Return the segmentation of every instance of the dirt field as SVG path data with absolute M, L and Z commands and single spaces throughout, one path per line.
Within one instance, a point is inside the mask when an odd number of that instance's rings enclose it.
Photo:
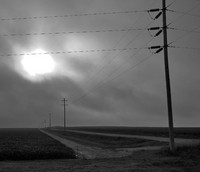
M 163 151 L 141 151 L 135 152 L 130 156 L 122 158 L 103 159 L 85 160 L 48 160 L 32 161 L 4 162 L 0 162 L 0 172 L 60 172 L 68 172 L 72 171 L 77 172 L 92 172 L 96 171 L 101 172 L 157 172 L 199 172 L 200 168 L 200 164 L 199 160 L 200 156 L 200 149 L 195 148 L 194 150 L 184 150 L 177 153 L 178 154 L 171 155 L 167 152 Z
M 0 160 L 32 160 L 36 159 L 36 160 L 40 159 L 65 158 L 71 158 L 69 159 L 75 158 L 75 155 L 73 150 L 65 146 L 56 140 L 44 134 L 37 129 L 31 129 L 23 128 L 19 129 L 14 128 L 10 129 L 0 129 Z

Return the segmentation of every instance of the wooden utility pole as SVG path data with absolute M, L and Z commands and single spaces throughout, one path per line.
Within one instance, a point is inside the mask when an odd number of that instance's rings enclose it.
M 169 70 L 168 53 L 168 48 L 167 33 L 167 29 L 166 12 L 166 0 L 162 0 L 162 4 L 163 18 L 163 33 L 164 51 L 164 56 L 165 74 L 166 84 L 167 98 L 168 116 L 169 128 L 169 132 L 170 146 L 170 150 L 173 151 L 174 151 L 175 147 L 174 139 L 173 122 L 172 102 L 171 97 L 170 79 Z
M 63 102 L 64 110 L 64 130 L 66 130 L 66 106 L 67 104 L 66 103 L 67 101 L 64 97 L 62 101 Z
M 44 128 L 46 128 L 46 120 L 44 120 Z
M 51 130 L 51 113 L 49 113 L 49 127 Z

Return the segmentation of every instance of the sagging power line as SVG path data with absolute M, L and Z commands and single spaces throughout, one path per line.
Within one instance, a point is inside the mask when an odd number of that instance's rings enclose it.
M 19 20 L 30 20 L 47 19 L 53 19 L 60 18 L 77 17 L 85 17 L 90 16 L 105 15 L 109 15 L 124 14 L 139 13 L 143 12 L 147 12 L 149 10 L 132 10 L 130 11 L 120 11 L 104 12 L 88 13 L 78 14 L 74 14 L 58 15 L 53 15 L 39 16 L 25 17 L 21 17 L 5 18 L 0 18 L 0 21 Z
M 103 70 L 104 72 L 105 67 L 106 67 L 115 61 L 119 56 L 121 52 L 122 52 L 124 51 L 119 51 L 118 53 L 111 58 L 108 62 L 109 63 L 105 63 L 105 65 L 100 66 L 100 68 L 96 73 L 95 71 L 87 81 L 87 84 L 91 82 L 90 81 L 94 78 L 96 78 L 98 74 L 100 74 Z M 135 39 L 137 38 L 145 31 L 141 30 L 134 38 L 125 45 L 125 47 L 127 47 L 132 43 L 137 40 Z M 98 86 L 99 89 L 99 87 L 98 85 L 102 85 L 103 82 L 111 76 L 112 76 L 113 73 L 115 73 L 116 70 L 107 76 L 105 77 L 104 78 L 103 80 L 99 82 L 93 87 L 92 88 L 93 91 L 93 88 L 97 88 L 95 87 Z M 113 48 L 116 48 L 118 45 L 129 31 L 127 31 L 119 40 L 114 46 Z M 82 99 L 82 97 L 86 97 L 88 96 L 84 96 L 86 95 L 84 94 L 80 96 L 78 96 L 73 100 L 77 102 L 77 100 Z M 144 18 L 144 14 L 133 23 L 132 27 L 135 26 L 136 23 L 140 21 L 143 16 Z M 148 30 L 148 28 L 154 21 L 154 20 L 150 22 L 146 25 L 145 30 Z M 156 3 L 157 1 L 155 0 L 154 1 L 151 5 L 153 7 Z M 107 55 L 105 55 L 104 58 L 107 58 L 109 54 Z M 128 57 L 130 58 L 134 56 L 133 54 L 132 56 Z M 91 89 L 89 90 L 87 91 L 89 92 L 91 91 Z M 148 12 L 150 12 L 149 9 Z M 87 94 L 87 95 L 89 94 L 85 93 Z
M 8 56 L 30 56 L 45 55 L 60 55 L 65 54 L 80 53 L 95 53 L 102 52 L 117 51 L 133 50 L 137 50 L 142 48 L 137 47 L 139 48 L 136 47 L 134 48 L 120 48 L 116 49 L 118 48 L 112 49 L 95 49 L 85 50 L 69 51 L 56 51 L 52 52 L 36 53 L 23 53 L 7 54 L 0 54 L 0 56 L 5 56 L 3 57 Z M 150 47 L 144 47 L 141 49 L 147 49 Z
M 97 75 L 101 73 L 105 68 L 116 60 L 116 59 L 121 56 L 119 56 L 121 52 L 122 52 L 124 51 L 119 51 L 118 53 L 111 58 L 108 62 L 109 63 L 105 63 L 105 64 L 100 66 L 99 70 L 97 70 L 97 72 L 92 73 L 92 75 L 88 78 L 90 79 L 87 79 L 86 83 L 89 84 L 92 79 L 97 77 Z M 114 44 L 113 48 L 115 49 L 123 39 L 129 32 L 128 30 L 126 33 L 122 35 L 118 41 Z M 136 38 L 142 34 L 143 32 L 143 30 L 141 30 L 132 40 L 125 45 L 125 47 L 127 47 L 136 40 Z M 136 20 L 132 25 L 131 27 L 134 27 L 138 21 L 139 22 L 144 16 L 144 14 Z M 155 21 L 151 21 L 150 24 L 149 22 L 145 28 L 145 30 L 148 30 L 148 27 Z M 154 0 L 152 4 L 151 5 L 152 7 L 156 4 L 157 0 Z M 108 54 L 107 54 L 102 58 L 106 58 L 109 57 L 109 53 L 110 53 L 109 51 Z M 74 100 L 76 100 L 80 98 L 79 96 L 79 98 L 75 98 Z M 83 96 L 82 94 L 81 97 Z
M 52 32 L 48 32 L 32 33 L 20 33 L 4 34 L 0 34 L 0 36 L 10 37 L 21 36 L 36 36 L 57 35 L 73 34 L 81 34 L 94 33 L 98 33 L 113 32 L 122 32 L 131 31 L 135 31 L 146 30 L 142 28 L 129 28 L 127 29 L 116 29 L 100 30 L 92 30 L 76 31 L 72 31 L 64 32 L 66 31 Z

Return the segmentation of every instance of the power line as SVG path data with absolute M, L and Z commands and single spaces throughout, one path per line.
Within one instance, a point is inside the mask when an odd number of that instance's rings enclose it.
M 168 47 L 172 48 L 183 49 L 196 50 L 200 50 L 200 48 L 196 47 L 192 47 L 184 46 L 172 46 L 174 45 Z
M 189 13 L 200 5 L 199 1 L 197 5 L 196 3 L 195 6 L 194 6 L 188 10 L 178 17 L 171 21 L 168 25 L 168 26 L 175 22 L 175 21 L 179 20 L 183 17 L 188 14 L 191 14 Z M 167 9 L 167 11 L 172 11 L 169 9 Z
M 92 93 L 90 92 L 96 89 L 106 85 L 108 83 L 127 73 L 128 72 L 129 72 L 134 69 L 138 66 L 140 65 L 149 59 L 154 55 L 152 53 L 151 55 L 145 58 L 132 66 L 120 73 L 111 79 L 103 83 L 101 83 L 92 88 L 89 92 L 83 95 L 77 99 L 73 101 L 73 104 L 76 104 L 84 98 L 88 96 L 88 95 Z
M 168 45 L 174 44 L 173 43 L 178 41 L 179 40 L 183 38 L 189 34 L 193 32 L 194 32 L 200 28 L 200 27 L 197 27 L 193 29 L 189 31 L 189 30 L 184 34 L 181 36 L 177 38 Z
M 97 75 L 98 74 L 104 70 L 106 66 L 107 66 L 113 62 L 119 55 L 122 51 L 125 51 L 123 50 L 120 51 L 114 56 L 113 57 L 109 62 L 102 66 L 100 70 L 92 76 L 92 78 L 91 77 L 89 81 Z M 132 40 L 127 43 L 125 47 L 127 47 L 136 40 L 137 37 L 143 33 L 141 32 L 135 36 Z M 153 22 L 151 22 L 145 27 L 148 28 L 148 26 Z
M 113 32 L 118 32 L 133 31 L 137 31 L 144 30 L 146 29 L 138 28 L 130 28 L 126 29 L 116 29 L 100 30 L 92 30 L 86 31 L 88 30 L 82 31 L 71 31 L 67 32 L 63 31 L 57 32 L 48 32 L 32 33 L 18 33 L 14 34 L 16 33 L 10 34 L 0 34 L 0 36 L 12 37 L 15 36 L 39 36 L 54 35 L 72 34 L 78 34 L 93 33 L 98 33 Z
M 175 0 L 173 1 L 169 4 L 168 4 L 166 8 L 169 9 L 167 8 L 171 6 L 178 0 Z
M 98 72 L 92 73 L 92 74 L 89 78 L 89 80 L 88 78 L 86 82 L 88 85 L 93 78 L 94 78 L 103 71 L 104 71 L 105 67 L 106 67 L 114 61 L 119 55 L 123 50 L 119 51 L 115 56 L 114 55 L 110 61 L 104 65 L 100 66 L 100 70 L 96 71 Z M 116 48 L 118 45 L 122 40 L 130 31 L 128 31 L 120 37 L 119 41 L 115 44 L 113 48 Z M 126 44 L 125 48 L 126 47 L 134 41 L 141 33 L 140 31 L 139 35 L 137 35 L 127 44 Z M 132 27 L 134 27 L 137 22 L 141 20 L 142 17 L 144 17 L 144 14 L 133 23 Z M 157 1 L 158 0 L 154 0 L 151 6 L 153 6 Z M 148 28 L 148 27 L 153 21 L 149 23 L 144 30 Z M 110 55 L 108 54 L 103 57 L 104 58 L 106 58 Z
M 58 15 L 53 15 L 39 16 L 25 17 L 21 17 L 5 18 L 1 18 L 0 21 L 19 20 L 29 20 L 46 19 L 54 19 L 59 18 L 76 17 L 85 17 L 90 16 L 105 15 L 109 15 L 124 14 L 139 13 L 143 12 L 147 12 L 147 10 L 133 10 L 131 11 L 121 11 L 105 12 L 101 12 L 91 13 L 75 14 Z
M 102 71 L 103 71 L 104 68 L 109 64 L 110 64 L 118 57 L 119 53 L 123 52 L 121 51 L 119 52 L 118 53 L 118 54 L 113 57 L 108 63 L 105 64 L 107 65 L 102 66 L 102 68 L 97 72 L 99 73 L 95 73 L 89 81 Z M 96 88 L 96 87 L 100 87 L 97 85 L 102 85 L 103 82 L 115 73 L 118 69 L 115 70 L 108 75 L 102 80 L 92 88 L 92 90 Z M 146 48 L 145 45 L 146 45 L 154 39 L 153 37 L 152 39 L 143 46 L 143 48 L 141 48 L 135 53 L 131 56 L 129 58 L 133 57 L 134 56 L 138 53 L 139 53 L 140 50 L 144 48 L 145 47 L 146 50 L 147 46 Z M 125 45 L 127 46 L 131 44 L 141 33 L 137 34 L 134 38 L 135 39 L 133 39 L 127 44 Z M 148 28 L 149 26 L 152 22 L 151 22 L 145 27 Z M 85 94 L 80 97 L 86 97 Z M 122 63 L 119 68 L 123 65 Z
M 73 101 L 74 102 L 80 101 L 81 100 L 89 95 L 91 91 L 95 89 L 100 87 L 101 85 L 106 84 L 103 82 L 109 78 L 109 77 L 113 75 L 114 72 L 115 74 L 116 70 L 117 70 L 122 66 L 124 65 L 122 63 L 118 68 L 108 75 L 106 76 L 108 77 L 106 77 L 91 89 L 90 90 L 89 92 L 83 95 L 77 100 Z M 149 44 L 154 38 L 151 38 L 148 42 L 143 45 L 144 46 L 132 55 L 128 57 L 131 58 L 135 56 L 140 52 L 142 48 Z M 137 67 L 137 64 L 136 65 Z M 119 75 L 120 77 L 120 74 Z
M 106 65 L 102 66 L 102 67 L 98 73 L 95 73 L 89 80 L 89 81 L 102 71 L 103 71 L 103 70 L 106 66 L 111 63 L 118 57 L 119 53 L 121 53 L 121 51 L 116 55 L 107 63 L 106 64 Z M 110 74 L 97 84 L 95 87 L 102 83 L 103 82 L 107 79 L 114 73 L 115 73 L 116 70 Z M 142 32 L 141 32 L 135 36 L 134 39 L 132 39 L 127 45 L 126 43 L 126 47 L 132 43 Z M 150 23 L 149 22 L 145 28 L 147 29 L 153 22 L 152 20 Z M 128 58 L 130 58 L 137 54 L 137 51 L 135 54 L 130 57 Z M 154 4 L 157 2 L 155 1 L 152 3 Z M 116 47 L 119 42 L 115 45 Z M 84 97 L 84 95 L 80 96 L 83 97 Z M 134 23 L 135 24 L 138 20 Z M 153 38 L 149 41 L 150 42 Z M 121 42 L 121 39 L 120 40 Z
M 189 33 L 200 33 L 200 31 L 197 31 L 195 27 L 195 30 L 191 30 L 178 28 L 167 28 L 173 30 L 186 32 Z M 199 28 L 200 28 L 200 27 L 199 26 Z
M 56 55 L 65 54 L 80 53 L 91 53 L 102 52 L 117 51 L 133 50 L 142 49 L 140 48 L 117 48 L 119 49 L 113 48 L 115 49 L 95 49 L 85 50 L 69 51 L 58 51 L 52 52 L 36 53 L 25 53 L 9 54 L 1 54 L 0 56 L 27 56 L 42 55 L 49 55 L 47 54 Z M 148 47 L 144 47 L 143 49 L 148 49 Z
M 188 15 L 189 16 L 196 17 L 200 17 L 200 15 L 190 13 L 181 11 L 168 9 L 168 11 L 173 12 L 179 14 Z
M 122 64 L 124 63 L 120 64 L 120 66 L 113 71 L 105 78 L 100 82 L 100 84 L 104 82 L 106 80 L 111 76 L 124 65 Z M 129 56 L 129 59 L 137 55 L 141 50 L 142 49 L 144 49 L 142 48 L 140 49 L 138 49 L 133 55 Z M 147 43 L 146 42 L 144 46 L 148 45 L 153 39 L 154 38 L 150 39 Z M 149 49 L 149 48 L 148 47 L 148 49 Z

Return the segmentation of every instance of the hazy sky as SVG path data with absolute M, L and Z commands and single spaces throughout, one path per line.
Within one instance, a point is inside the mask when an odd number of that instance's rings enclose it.
M 63 125 L 63 108 L 61 99 L 68 98 L 67 115 L 67 125 L 71 126 L 84 125 L 109 125 L 132 126 L 168 126 L 166 99 L 165 78 L 164 72 L 163 51 L 158 54 L 154 54 L 146 48 L 150 46 L 162 45 L 162 33 L 157 37 L 152 37 L 158 31 L 148 32 L 146 28 L 162 26 L 162 16 L 156 20 L 151 19 L 156 16 L 157 12 L 149 14 L 145 11 L 154 8 L 161 8 L 161 0 L 0 0 L 0 110 L 0 127 L 36 127 L 43 121 L 48 119 L 48 114 L 52 113 L 52 125 Z M 200 50 L 200 2 L 196 0 L 167 0 L 170 9 L 176 12 L 167 11 L 167 22 L 171 23 L 168 30 L 168 42 L 177 48 L 169 48 L 169 55 L 174 121 L 174 126 L 199 126 L 200 120 L 200 70 L 199 66 L 200 62 L 199 54 Z M 55 53 L 46 55 L 30 55 L 35 59 L 40 58 L 36 65 L 31 61 L 24 65 L 25 61 L 31 56 L 22 54 L 35 53 Z M 44 57 L 52 60 L 52 64 L 48 61 L 42 61 Z M 103 51 L 101 50 L 118 49 L 115 51 Z M 59 54 L 54 52 L 67 52 Z M 89 50 L 100 50 L 94 52 Z M 125 48 L 127 50 L 119 50 Z

